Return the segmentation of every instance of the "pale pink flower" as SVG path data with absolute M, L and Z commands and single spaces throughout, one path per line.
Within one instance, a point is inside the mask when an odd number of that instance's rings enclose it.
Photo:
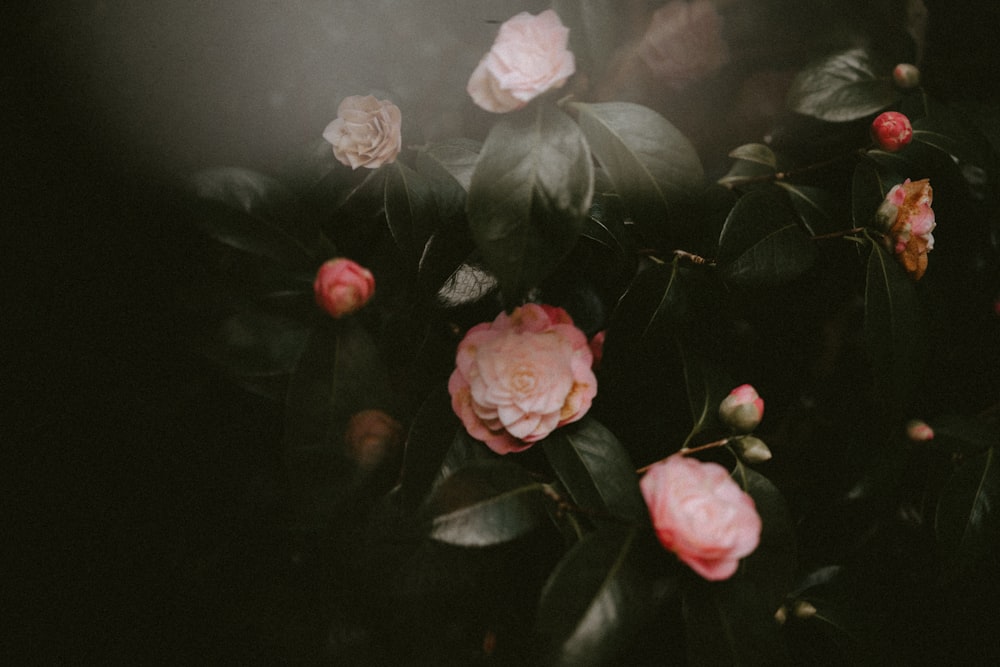
M 732 390 L 728 396 L 720 403 L 719 410 L 720 419 L 729 426 L 740 433 L 749 433 L 758 426 L 763 416 L 764 408 L 764 401 L 750 384 L 744 384 Z
M 369 270 L 346 258 L 337 258 L 326 261 L 319 269 L 314 281 L 314 291 L 316 302 L 333 317 L 338 318 L 356 311 L 363 307 L 374 294 L 375 286 L 374 276 Z
M 509 315 L 502 313 L 491 323 L 482 323 L 471 328 L 458 346 L 455 369 L 448 384 L 454 410 L 471 436 L 485 442 L 489 448 L 500 454 L 522 451 L 551 433 L 554 429 L 580 419 L 589 409 L 598 387 L 591 367 L 592 355 L 586 338 L 563 309 L 528 303 L 516 309 Z
M 913 182 L 907 179 L 902 183 L 891 188 L 877 211 L 877 220 L 890 237 L 890 247 L 907 271 L 915 280 L 919 280 L 926 270 L 928 263 L 927 253 L 935 247 L 932 232 L 936 225 L 934 212 L 931 207 L 933 194 L 928 178 Z
M 562 87 L 575 70 L 574 55 L 567 49 L 569 30 L 562 23 L 557 14 L 551 9 L 534 16 L 527 12 L 520 13 L 502 24 L 492 48 L 481 60 L 471 76 L 466 90 L 477 105 L 489 112 L 503 113 L 522 108 L 531 100 L 550 89 Z
M 676 454 L 653 465 L 640 481 L 640 488 L 649 511 L 656 534 L 661 544 L 702 577 L 709 580 L 725 580 L 735 573 L 740 559 L 752 553 L 759 544 L 762 522 L 751 497 L 742 490 L 721 464 L 705 463 Z
M 323 133 L 324 139 L 332 145 L 335 157 L 342 163 L 356 169 L 361 166 L 373 169 L 394 161 L 401 150 L 401 113 L 398 107 L 386 100 L 379 100 L 370 96 L 348 96 L 338 106 L 338 117 L 327 126 Z
M 729 61 L 728 47 L 722 35 L 722 20 L 711 0 L 672 0 L 655 11 L 638 47 L 638 55 L 650 72 L 659 82 L 676 89 L 682 88 L 692 82 L 713 74 Z

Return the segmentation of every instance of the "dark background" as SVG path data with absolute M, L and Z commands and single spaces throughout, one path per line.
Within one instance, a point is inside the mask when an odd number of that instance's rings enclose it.
M 389 90 L 413 109 L 415 133 L 431 139 L 458 120 L 440 111 L 464 105 L 464 81 L 501 21 L 520 9 L 537 10 L 547 2 L 404 2 L 231 0 L 226 2 L 69 2 L 5 8 L 0 185 L 4 284 L 2 398 L 3 490 L 14 521 L 4 540 L 13 564 L 4 588 L 5 650 L 44 661 L 62 658 L 77 664 L 134 662 L 268 663 L 320 655 L 324 598 L 314 585 L 322 574 L 315 545 L 298 541 L 284 530 L 285 492 L 280 460 L 280 412 L 235 388 L 195 354 L 189 340 L 200 323 L 183 305 L 183 294 L 205 274 L 196 261 L 206 242 L 185 225 L 178 187 L 183 176 L 201 168 L 227 163 L 268 171 L 313 144 L 345 95 Z M 1000 24 L 994 2 L 929 2 L 928 55 L 936 64 L 932 83 L 943 97 L 997 103 L 995 38 Z M 844 11 L 867 21 L 866 3 L 844 2 Z

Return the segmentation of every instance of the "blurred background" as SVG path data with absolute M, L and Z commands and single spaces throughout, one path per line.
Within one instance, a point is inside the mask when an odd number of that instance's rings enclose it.
M 1 316 L 5 397 L 3 485 L 23 538 L 7 540 L 17 565 L 2 609 L 19 630 L 3 650 L 84 664 L 138 661 L 261 664 L 321 656 L 325 598 L 312 587 L 318 576 L 317 545 L 298 543 L 284 532 L 283 478 L 279 461 L 280 413 L 236 389 L 194 353 L 187 341 L 196 323 L 177 301 L 198 277 L 199 238 L 179 219 L 178 192 L 185 177 L 202 168 L 233 164 L 273 174 L 314 149 L 343 96 L 369 93 L 394 100 L 403 110 L 405 143 L 482 133 L 491 119 L 468 102 L 464 84 L 503 21 L 519 11 L 539 12 L 549 2 L 502 0 L 165 0 L 149 2 L 71 0 L 0 9 L 8 52 L 3 68 L 0 186 L 5 307 Z M 724 65 L 699 80 L 657 82 L 637 75 L 626 56 L 660 2 L 629 0 L 614 75 L 574 93 L 643 102 L 661 111 L 696 142 L 711 175 L 733 145 L 759 140 L 781 108 L 790 75 L 809 58 L 845 43 L 900 50 L 899 59 L 921 60 L 927 87 L 946 100 L 996 106 L 1000 57 L 994 47 L 1000 13 L 994 1 L 892 0 L 717 0 L 727 51 Z

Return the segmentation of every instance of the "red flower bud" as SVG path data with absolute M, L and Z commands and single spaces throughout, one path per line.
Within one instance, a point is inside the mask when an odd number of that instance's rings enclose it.
M 764 401 L 750 384 L 745 384 L 736 388 L 720 403 L 719 410 L 720 420 L 739 433 L 750 433 L 758 426 L 762 418 L 764 410 Z
M 903 114 L 896 112 L 884 112 L 875 118 L 871 126 L 871 136 L 874 142 L 883 150 L 890 152 L 898 151 L 911 142 L 913 135 L 913 130 L 909 119 Z
M 338 318 L 356 311 L 365 305 L 374 293 L 375 287 L 374 277 L 369 270 L 346 258 L 335 258 L 324 263 L 317 273 L 314 283 L 315 301 L 334 317 Z

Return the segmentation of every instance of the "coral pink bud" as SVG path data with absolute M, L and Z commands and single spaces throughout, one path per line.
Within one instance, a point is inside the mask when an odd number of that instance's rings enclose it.
M 346 258 L 336 258 L 327 261 L 318 270 L 314 283 L 314 291 L 317 304 L 336 318 L 355 312 L 365 305 L 374 293 L 375 287 L 374 277 L 369 270 Z
M 758 426 L 762 418 L 764 410 L 764 401 L 750 384 L 745 384 L 736 388 L 720 403 L 719 410 L 720 420 L 734 430 L 740 433 L 750 433 Z
M 904 114 L 889 111 L 883 113 L 876 117 L 871 126 L 871 136 L 874 142 L 883 150 L 890 152 L 897 152 L 912 141 L 913 130 L 909 120 Z
M 893 78 L 894 82 L 899 88 L 906 89 L 914 88 L 919 85 L 920 77 L 920 70 L 914 65 L 907 63 L 900 63 L 893 69 Z
M 912 420 L 906 424 L 906 432 L 909 439 L 915 442 L 924 442 L 932 440 L 935 434 L 932 428 L 925 422 L 918 420 Z

